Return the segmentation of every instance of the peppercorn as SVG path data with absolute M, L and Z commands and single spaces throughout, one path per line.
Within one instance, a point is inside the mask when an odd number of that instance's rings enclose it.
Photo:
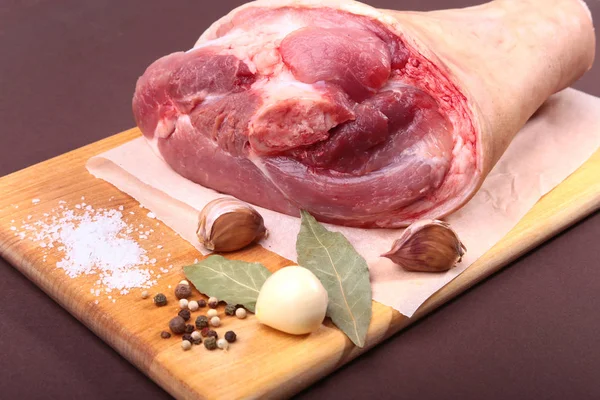
M 192 345 L 190 341 L 185 340 L 181 342 L 181 346 L 184 351 L 190 350 Z
M 208 327 L 208 318 L 205 316 L 198 316 L 196 319 L 195 324 L 198 329 L 202 329 Z
M 179 299 L 187 298 L 191 296 L 192 292 L 189 284 L 178 284 L 175 289 L 175 296 Z
M 186 333 L 190 333 L 194 331 L 195 327 L 193 325 L 189 324 L 188 323 L 185 327 L 185 331 Z
M 182 340 L 187 340 L 191 342 L 193 341 L 192 335 L 188 333 L 184 333 L 186 334 L 182 335 Z
M 144 290 L 141 294 L 142 299 L 147 299 L 149 296 L 149 292 L 146 290 Z
M 246 318 L 247 314 L 246 310 L 243 308 L 238 308 L 235 313 L 235 314 L 237 318 L 242 319 Z
M 190 320 L 191 316 L 191 313 L 189 309 L 184 309 L 179 311 L 178 315 L 183 318 L 186 322 Z
M 199 300 L 198 301 L 198 305 L 201 309 L 202 308 L 206 307 L 207 304 L 206 301 L 203 299 Z
M 208 305 L 209 307 L 214 309 L 217 308 L 219 301 L 216 297 L 210 297 L 208 300 Z
M 187 285 L 189 285 L 189 282 L 186 280 L 182 280 L 178 283 L 180 284 Z
M 170 330 L 174 333 L 177 334 L 184 333 L 186 329 L 186 325 L 184 320 L 182 317 L 178 316 L 170 320 L 169 325 Z
M 207 337 L 213 337 L 218 338 L 218 333 L 215 331 L 211 329 L 209 329 L 207 333 Z
M 213 317 L 212 317 L 210 321 L 210 325 L 217 327 L 221 325 L 221 322 L 219 317 L 217 316 Z
M 202 343 L 202 339 L 200 338 L 196 339 L 194 339 L 192 340 L 192 344 L 197 345 L 201 344 Z
M 181 309 L 185 309 L 188 308 L 189 303 L 187 299 L 184 298 L 179 300 L 179 306 Z
M 192 301 L 194 300 L 190 301 L 189 300 L 188 307 L 190 311 L 194 311 L 198 310 L 199 306 L 197 301 Z
M 161 293 L 159 293 L 155 295 L 153 300 L 156 306 L 161 307 L 166 305 L 167 303 L 167 299 L 165 295 Z
M 217 341 L 217 345 L 220 349 L 225 350 L 227 350 L 229 346 L 229 343 L 224 339 L 218 339 Z
M 162 331 L 161 334 L 161 338 L 166 339 L 170 338 L 171 337 L 171 333 L 170 333 L 166 331 Z
M 204 340 L 204 344 L 205 348 L 209 350 L 213 350 L 217 348 L 217 339 L 214 337 L 209 337 Z
M 202 337 L 207 337 L 209 332 L 211 331 L 210 328 L 206 327 L 204 328 L 200 331 Z
M 225 340 L 227 340 L 227 342 L 232 343 L 236 341 L 237 337 L 237 335 L 232 331 L 227 331 L 224 336 Z
M 225 314 L 229 316 L 231 316 L 235 315 L 236 307 L 236 306 L 232 304 L 228 304 L 225 308 Z
M 216 317 L 218 315 L 218 311 L 215 309 L 211 309 L 209 310 L 208 310 L 206 315 L 207 315 L 208 318 Z
M 199 331 L 195 331 L 191 333 L 191 335 L 192 339 L 197 340 L 197 339 L 201 339 L 201 335 Z

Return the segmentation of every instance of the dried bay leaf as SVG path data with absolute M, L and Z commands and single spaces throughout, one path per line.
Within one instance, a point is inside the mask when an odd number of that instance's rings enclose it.
M 356 346 L 364 347 L 367 331 L 370 323 L 372 311 L 372 298 L 368 267 L 366 262 L 341 233 L 329 231 L 307 212 L 301 210 L 301 226 L 296 245 L 299 264 L 313 272 L 320 280 L 328 293 L 329 299 L 327 314 L 336 326 L 344 332 Z
M 259 263 L 252 263 L 236 260 L 230 260 L 218 255 L 212 255 L 196 264 L 184 267 L 184 273 L 186 277 L 201 293 L 215 297 L 230 304 L 240 304 L 253 313 L 260 289 L 271 273 L 266 267 Z

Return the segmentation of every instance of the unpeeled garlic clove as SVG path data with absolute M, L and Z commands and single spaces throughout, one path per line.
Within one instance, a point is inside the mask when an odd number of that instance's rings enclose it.
M 219 198 L 208 203 L 200 212 L 197 233 L 198 239 L 208 250 L 220 252 L 227 252 L 239 250 L 249 245 L 262 239 L 267 233 L 262 216 L 252 207 L 247 203 L 231 198 Z
M 435 220 L 422 220 L 411 224 L 394 243 L 390 251 L 381 255 L 388 258 L 408 271 L 431 272 L 440 272 L 447 271 L 461 261 L 466 249 L 456 233 L 446 222 Z

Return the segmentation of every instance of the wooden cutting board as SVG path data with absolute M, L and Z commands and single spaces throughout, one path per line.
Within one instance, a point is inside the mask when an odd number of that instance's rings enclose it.
M 234 398 L 282 397 L 294 394 L 405 327 L 580 219 L 600 208 L 600 151 L 596 152 L 584 165 L 551 192 L 542 198 L 509 234 L 468 269 L 434 295 L 409 319 L 386 306 L 373 301 L 373 317 L 365 349 L 356 347 L 329 322 L 310 336 L 296 337 L 280 333 L 260 325 L 253 316 L 243 320 L 223 316 L 219 333 L 234 329 L 239 339 L 227 352 L 217 351 L 209 352 L 202 346 L 195 346 L 185 353 L 180 346 L 181 338 L 161 339 L 159 334 L 178 310 L 172 289 L 183 277 L 181 267 L 201 257 L 195 249 L 164 225 L 148 218 L 140 209 L 138 203 L 106 182 L 93 178 L 85 169 L 86 159 L 140 136 L 136 128 L 9 175 L 0 179 L 0 254 L 61 305 L 156 382 L 177 398 L 229 399 Z M 73 206 L 83 197 L 93 207 L 116 208 L 122 204 L 131 224 L 154 223 L 155 234 L 142 243 L 151 256 L 157 258 L 155 273 L 166 263 L 175 265 L 170 272 L 164 273 L 150 293 L 164 292 L 169 296 L 170 304 L 158 309 L 150 299 L 142 300 L 139 289 L 119 297 L 115 302 L 94 296 L 89 290 L 97 278 L 90 276 L 72 279 L 54 265 L 62 258 L 60 252 L 46 249 L 47 259 L 42 256 L 42 250 L 27 239 L 21 240 L 11 227 L 32 215 L 30 222 L 41 218 L 62 200 Z M 261 262 L 273 271 L 292 263 L 258 246 L 233 254 L 232 258 Z M 193 319 L 204 312 L 193 312 Z M 34 198 L 40 199 L 39 203 L 31 203 Z M 170 261 L 164 258 L 170 252 Z

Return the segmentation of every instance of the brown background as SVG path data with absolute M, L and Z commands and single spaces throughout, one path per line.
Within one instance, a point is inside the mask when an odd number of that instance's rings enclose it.
M 469 398 L 505 399 L 510 398 L 599 398 L 600 347 L 597 336 L 600 331 L 600 216 L 598 212 L 405 331 L 300 394 L 299 398 L 394 398 L 398 399 Z M 150 62 L 169 52 L 188 49 L 209 23 L 244 1 L 160 0 L 97 1 L 63 0 L 0 0 L 0 176 L 134 126 L 129 105 L 136 79 Z M 157 399 L 170 397 L 0 258 L 0 398 L 66 398 Z M 378 7 L 424 10 L 477 4 L 475 0 L 372 1 L 367 2 Z M 598 65 L 574 86 L 600 97 L 600 69 Z M 600 21 L 600 2 L 588 0 L 596 19 Z M 224 384 L 236 377 L 224 377 Z

